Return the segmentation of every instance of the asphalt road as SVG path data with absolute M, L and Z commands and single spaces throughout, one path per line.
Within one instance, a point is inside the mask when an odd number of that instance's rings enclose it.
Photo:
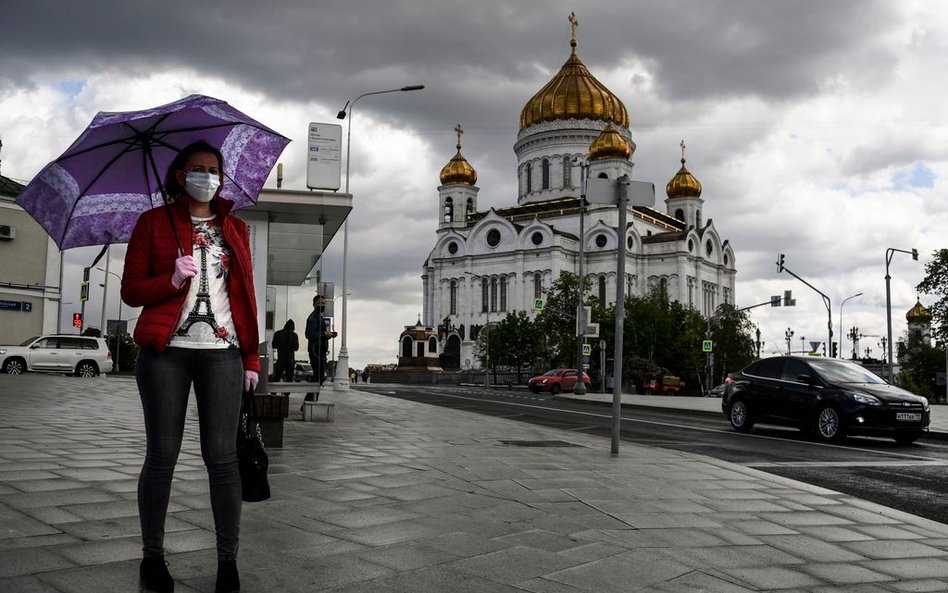
M 722 414 L 718 415 L 677 410 L 623 406 L 621 425 L 621 440 L 702 454 L 844 493 L 948 524 L 948 442 L 923 438 L 911 445 L 899 445 L 890 439 L 854 437 L 841 444 L 828 444 L 816 442 L 794 429 L 758 425 L 750 435 L 735 432 Z M 611 426 L 611 408 L 605 404 L 560 400 L 519 390 L 504 390 L 475 387 L 358 384 L 353 387 L 380 394 L 500 416 L 522 421 L 604 436 L 603 448 L 608 451 Z

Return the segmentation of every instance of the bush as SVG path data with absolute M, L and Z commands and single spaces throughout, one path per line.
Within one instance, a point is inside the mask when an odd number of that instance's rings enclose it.
M 136 360 L 139 352 L 139 348 L 130 334 L 109 334 L 106 338 L 109 347 L 113 355 L 113 360 L 118 360 L 118 364 L 113 372 L 130 371 L 134 370 Z

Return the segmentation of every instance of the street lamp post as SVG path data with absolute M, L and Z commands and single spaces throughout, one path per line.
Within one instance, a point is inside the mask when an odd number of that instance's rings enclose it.
M 760 359 L 762 343 L 760 339 L 761 333 L 758 325 L 755 332 L 756 336 L 756 351 L 757 357 L 758 361 Z
M 918 261 L 918 253 L 917 249 L 906 250 L 894 248 L 888 248 L 886 251 L 886 276 L 885 274 L 886 290 L 887 330 L 888 359 L 886 364 L 888 379 L 890 383 L 894 383 L 893 368 L 893 356 L 891 310 L 891 299 L 889 266 L 895 251 L 912 255 L 913 260 Z
M 800 341 L 801 339 L 801 355 L 806 353 L 805 340 L 805 336 L 801 336 Z
M 785 339 L 787 343 L 787 355 L 791 355 L 791 340 L 794 334 L 794 331 L 788 327 L 785 333 Z
M 101 335 L 104 339 L 106 336 L 106 302 L 109 281 L 108 278 L 109 275 L 115 276 L 121 284 L 121 276 L 115 272 L 111 272 L 108 268 L 108 260 L 106 261 L 106 270 L 99 267 L 95 268 L 106 273 L 103 296 L 102 321 Z M 113 366 L 116 373 L 120 372 L 120 356 L 122 336 L 117 336 L 116 340 L 115 357 Z M 122 300 L 120 295 L 119 301 L 118 314 L 118 321 L 121 322 L 122 318 Z
M 840 342 L 838 350 L 838 354 L 840 359 L 842 359 L 843 346 L 842 339 L 845 335 L 843 333 L 843 326 L 842 315 L 843 307 L 848 300 L 858 297 L 863 295 L 863 291 L 844 298 L 840 305 L 839 324 L 839 328 Z
M 584 395 L 586 391 L 583 376 L 584 371 L 583 352 L 585 322 L 583 318 L 584 308 L 583 298 L 584 294 L 584 278 L 585 274 L 584 261 L 584 245 L 585 241 L 584 232 L 585 207 L 586 195 L 586 176 L 588 169 L 588 155 L 582 159 L 574 158 L 572 162 L 576 163 L 578 160 L 581 170 L 581 194 L 579 204 L 579 226 L 578 299 L 576 316 L 577 320 L 577 381 L 574 388 L 575 395 Z
M 348 390 L 349 386 L 347 338 L 348 323 L 347 318 L 347 297 L 348 253 L 348 215 L 343 224 L 343 233 L 342 298 L 341 341 L 339 355 L 337 362 L 334 386 L 337 390 Z M 337 119 L 345 119 L 348 115 L 346 159 L 345 193 L 349 194 L 350 155 L 351 141 L 352 111 L 357 101 L 367 96 L 399 92 L 406 92 L 424 89 L 424 85 L 411 85 L 399 88 L 363 93 L 347 103 L 337 114 Z

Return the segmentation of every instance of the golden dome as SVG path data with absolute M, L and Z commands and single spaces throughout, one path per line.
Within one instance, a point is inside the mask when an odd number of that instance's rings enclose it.
M 457 153 L 442 169 L 440 173 L 440 180 L 442 185 L 451 184 L 461 184 L 474 185 L 477 180 L 477 174 L 475 170 L 465 158 L 461 154 L 461 145 L 460 138 L 463 131 L 459 123 L 455 129 L 458 136 L 457 146 Z
M 545 121 L 571 119 L 587 119 L 612 121 L 628 130 L 629 118 L 626 108 L 620 100 L 592 75 L 576 55 L 575 18 L 571 15 L 571 24 L 573 28 L 573 36 L 570 42 L 572 49 L 570 57 L 555 76 L 525 104 L 520 117 L 520 129 Z
M 629 159 L 631 157 L 633 150 L 629 144 L 609 122 L 596 139 L 590 144 L 589 151 L 589 160 L 591 161 L 615 158 Z
M 685 166 L 686 160 L 684 156 L 685 142 L 682 140 L 681 144 L 682 152 L 681 162 L 682 166 L 673 178 L 666 184 L 666 193 L 669 198 L 692 197 L 696 198 L 701 196 L 702 188 L 701 184 L 688 170 Z
M 907 321 L 912 322 L 920 321 L 924 322 L 932 320 L 932 315 L 929 310 L 924 307 L 918 299 L 917 302 L 906 314 Z

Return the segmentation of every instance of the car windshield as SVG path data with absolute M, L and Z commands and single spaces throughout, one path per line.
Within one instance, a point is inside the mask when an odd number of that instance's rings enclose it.
M 559 375 L 559 371 L 557 370 L 552 370 L 543 374 L 543 376 L 555 376 Z
M 38 339 L 41 336 L 33 336 L 21 343 L 20 346 L 28 346 Z
M 841 361 L 825 360 L 814 359 L 808 362 L 823 378 L 832 383 L 887 384 L 884 380 L 878 376 L 862 367 L 855 364 Z

